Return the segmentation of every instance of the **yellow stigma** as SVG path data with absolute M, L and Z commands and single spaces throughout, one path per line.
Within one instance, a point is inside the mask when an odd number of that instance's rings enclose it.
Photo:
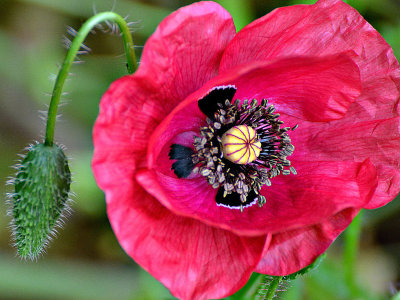
M 224 157 L 228 160 L 234 163 L 239 164 L 247 164 L 252 162 L 257 159 L 260 153 L 261 149 L 261 142 L 257 138 L 256 131 L 251 127 L 244 125 L 239 125 L 233 127 L 223 134 L 222 139 L 222 148 Z

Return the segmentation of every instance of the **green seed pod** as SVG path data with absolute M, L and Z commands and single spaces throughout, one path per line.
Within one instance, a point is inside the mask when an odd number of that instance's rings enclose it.
M 13 218 L 12 225 L 15 242 L 19 255 L 23 258 L 36 259 L 55 231 L 55 226 L 60 223 L 60 219 L 67 206 L 69 190 L 70 190 L 71 176 L 66 156 L 60 147 L 54 144 L 50 147 L 43 144 L 36 144 L 30 148 L 20 165 L 17 166 L 17 172 L 16 177 L 13 181 L 15 192 L 12 196 L 12 209 L 11 214 Z

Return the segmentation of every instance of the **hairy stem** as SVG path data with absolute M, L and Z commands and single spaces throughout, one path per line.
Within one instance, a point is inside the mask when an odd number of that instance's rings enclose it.
M 134 46 L 128 25 L 124 19 L 119 15 L 113 12 L 103 12 L 92 17 L 85 22 L 77 33 L 67 53 L 62 66 L 58 74 L 53 91 L 48 112 L 45 139 L 44 145 L 52 146 L 53 144 L 55 125 L 58 107 L 64 84 L 69 73 L 70 68 L 73 63 L 78 52 L 86 37 L 95 26 L 105 21 L 111 21 L 116 23 L 120 29 L 123 40 L 127 61 L 129 75 L 136 71 L 137 65 L 136 59 L 134 51 Z
M 274 278 L 271 282 L 269 286 L 268 291 L 264 299 L 267 300 L 272 300 L 276 293 L 276 291 L 279 285 L 283 278 L 282 276 L 276 276 L 278 277 L 274 277 Z

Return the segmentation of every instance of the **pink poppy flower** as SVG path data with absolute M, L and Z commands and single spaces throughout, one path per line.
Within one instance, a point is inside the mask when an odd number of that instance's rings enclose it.
M 349 224 L 361 208 L 373 209 L 385 205 L 397 195 L 400 189 L 399 66 L 389 45 L 353 8 L 339 0 L 321 0 L 314 4 L 280 8 L 255 21 L 236 33 L 231 16 L 218 4 L 211 2 L 199 2 L 180 9 L 166 18 L 145 44 L 138 72 L 115 81 L 102 98 L 100 112 L 94 128 L 94 151 L 93 168 L 98 185 L 105 191 L 109 218 L 115 233 L 124 250 L 139 264 L 167 287 L 177 297 L 184 299 L 203 299 L 223 297 L 232 294 L 245 284 L 252 272 L 274 275 L 290 274 L 308 265 L 327 249 L 332 242 Z M 242 153 L 232 160 L 231 153 Z

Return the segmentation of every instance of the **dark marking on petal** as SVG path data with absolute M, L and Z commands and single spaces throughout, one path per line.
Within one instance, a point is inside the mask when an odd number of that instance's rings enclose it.
M 226 86 L 217 86 L 212 89 L 201 99 L 198 102 L 199 109 L 208 117 L 211 119 L 214 119 L 214 113 L 220 108 L 217 104 L 224 105 L 225 101 L 228 100 L 231 102 L 235 94 L 237 89 L 234 85 L 228 85 Z
M 179 160 L 177 161 L 172 164 L 172 168 L 174 171 L 175 175 L 179 178 L 185 178 L 189 177 L 192 172 L 194 168 L 194 165 L 191 159 L 182 159 L 184 160 Z
M 242 207 L 247 207 L 252 205 L 255 204 L 258 196 L 253 190 L 249 191 L 248 195 L 245 202 L 241 202 L 240 198 L 240 194 L 233 192 L 231 194 L 227 194 L 224 198 L 223 196 L 225 191 L 223 187 L 220 187 L 216 195 L 215 199 L 217 203 L 217 205 L 227 207 L 233 209 L 239 209 Z
M 171 160 L 178 160 L 172 164 L 172 169 L 178 178 L 187 178 L 192 172 L 195 166 L 192 159 L 192 154 L 194 153 L 193 149 L 190 148 L 182 145 L 176 144 L 172 144 L 170 149 L 169 156 Z
M 193 149 L 190 148 L 179 144 L 172 144 L 171 147 L 169 154 L 170 159 L 174 159 L 176 160 L 192 158 L 192 154 L 194 153 Z

